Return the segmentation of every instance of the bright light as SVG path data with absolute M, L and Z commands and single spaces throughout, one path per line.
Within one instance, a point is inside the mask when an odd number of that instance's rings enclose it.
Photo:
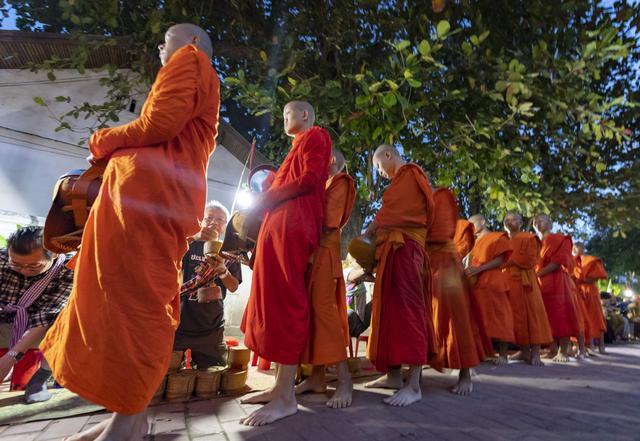
M 624 297 L 629 298 L 633 298 L 634 294 L 633 290 L 629 288 L 628 288 L 623 291 L 623 293 Z
M 248 208 L 252 206 L 254 201 L 253 195 L 252 195 L 250 191 L 246 190 L 243 190 L 238 193 L 236 203 L 237 201 L 237 205 L 241 208 Z

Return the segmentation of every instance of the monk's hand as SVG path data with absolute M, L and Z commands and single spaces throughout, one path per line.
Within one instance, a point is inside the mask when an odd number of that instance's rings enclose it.
M 0 357 L 0 382 L 2 382 L 7 376 L 11 370 L 14 365 L 16 364 L 16 360 L 8 354 L 3 355 L 5 356 Z
M 465 273 L 467 277 L 471 277 L 475 276 L 481 272 L 482 272 L 482 269 L 481 268 L 476 266 L 477 267 L 468 267 L 465 271 Z

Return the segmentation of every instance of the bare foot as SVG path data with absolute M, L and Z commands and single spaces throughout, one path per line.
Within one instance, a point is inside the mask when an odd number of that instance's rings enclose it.
M 574 357 L 578 360 L 585 360 L 587 358 L 587 354 L 584 352 L 578 352 L 576 356 Z
M 383 400 L 386 404 L 397 407 L 403 407 L 408 406 L 422 399 L 422 396 L 420 388 L 414 388 L 409 385 L 407 385 L 393 394 L 392 396 L 387 398 Z
M 104 420 L 94 425 L 88 429 L 84 431 L 63 439 L 65 441 L 92 441 L 96 439 L 105 429 L 111 421 L 113 417 Z
M 146 420 L 146 412 L 134 415 L 124 415 L 115 413 L 113 418 L 109 420 L 109 423 L 105 429 L 96 439 L 96 441 L 142 441 L 148 431 L 148 424 Z
M 273 388 L 263 391 L 249 397 L 242 399 L 241 402 L 243 404 L 262 404 L 267 403 L 271 401 L 275 398 L 275 393 Z
M 552 361 L 558 363 L 565 363 L 569 362 L 569 356 L 566 354 L 561 353 L 563 352 L 558 352 L 558 354 L 554 357 L 553 357 Z
M 533 355 L 529 361 L 529 364 L 533 366 L 540 367 L 544 367 L 545 365 L 542 361 L 539 355 L 536 357 L 534 356 Z
M 256 410 L 248 416 L 240 420 L 241 424 L 249 426 L 261 426 L 273 423 L 278 420 L 294 414 L 297 412 L 297 403 L 293 393 L 290 397 L 284 398 L 280 396 L 277 397 L 261 408 Z
M 373 388 L 396 389 L 401 389 L 403 386 L 403 382 L 402 375 L 400 370 L 396 371 L 394 370 L 373 381 L 366 383 L 364 387 L 367 388 Z
M 530 357 L 522 350 L 520 350 L 513 354 L 514 355 L 509 356 L 509 360 L 518 361 L 529 361 Z
M 503 366 L 508 365 L 508 362 L 509 360 L 507 356 L 499 356 L 494 360 L 494 364 L 498 366 Z
M 325 393 L 327 389 L 326 383 L 324 380 L 314 376 L 310 376 L 304 380 L 299 384 L 295 388 L 295 394 L 298 395 L 309 392 L 316 393 Z
M 458 383 L 451 390 L 451 392 L 461 396 L 467 396 L 471 394 L 473 390 L 473 386 L 472 381 L 470 376 L 462 376 L 461 374 Z
M 339 381 L 335 392 L 331 399 L 328 400 L 326 404 L 328 407 L 336 409 L 349 407 L 352 402 L 353 384 L 350 378 L 347 380 L 343 380 Z

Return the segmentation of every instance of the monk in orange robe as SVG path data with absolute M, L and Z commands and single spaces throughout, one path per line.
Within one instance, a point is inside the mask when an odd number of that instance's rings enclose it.
M 473 280 L 473 294 L 482 322 L 481 326 L 488 336 L 499 343 L 500 352 L 496 364 L 505 366 L 508 362 L 508 343 L 515 341 L 513 314 L 508 298 L 508 287 L 506 278 L 500 267 L 508 260 L 511 254 L 511 249 L 508 236 L 503 232 L 492 232 L 488 230 L 484 216 L 480 215 L 475 215 L 468 219 L 474 226 L 476 233 L 476 241 L 469 260 L 470 265 L 466 270 L 467 277 Z
M 371 330 L 367 348 L 367 356 L 379 371 L 388 373 L 383 377 L 369 384 L 366 387 L 383 387 L 399 389 L 394 395 L 385 399 L 385 403 L 394 406 L 406 406 L 420 400 L 422 396 L 420 385 L 422 365 L 426 364 L 430 353 L 434 350 L 434 333 L 431 315 L 431 273 L 425 248 L 427 233 L 433 219 L 433 196 L 428 178 L 419 166 L 405 162 L 394 147 L 383 144 L 374 152 L 373 163 L 381 176 L 392 180 L 382 197 L 382 206 L 364 234 L 371 239 L 375 234 L 377 265 L 372 306 Z M 410 366 L 409 377 L 405 384 L 402 379 L 401 368 L 403 364 Z
M 324 215 L 325 188 L 331 156 L 331 140 L 327 131 L 314 125 L 315 114 L 312 106 L 308 102 L 292 101 L 285 106 L 283 114 L 285 134 L 293 138 L 292 147 L 278 170 L 271 186 L 256 202 L 255 215 L 260 211 L 266 211 L 256 246 L 250 297 L 241 324 L 246 346 L 263 358 L 277 363 L 276 383 L 273 388 L 244 400 L 245 403 L 269 403 L 240 421 L 246 425 L 259 427 L 298 412 L 294 388 L 297 368 L 308 341 L 310 328 L 308 278 L 310 271 L 310 259 L 320 244 Z
M 589 328 L 587 331 L 585 328 L 585 337 L 587 345 L 591 350 L 593 343 L 593 339 L 598 339 L 599 351 L 601 354 L 605 354 L 604 337 L 604 332 L 606 332 L 606 322 L 600 300 L 599 290 L 595 282 L 598 280 L 606 280 L 608 276 L 602 260 L 598 257 L 585 254 L 585 245 L 579 242 L 574 244 L 573 253 L 576 263 L 574 274 L 574 278 L 585 303 L 586 322 Z
M 473 248 L 475 244 L 475 230 L 473 224 L 465 219 L 458 219 L 456 223 L 456 228 L 453 241 L 459 255 L 463 260 Z
M 334 148 L 329 169 L 329 178 L 326 184 L 326 197 L 322 235 L 319 248 L 314 254 L 309 285 L 310 301 L 310 337 L 302 357 L 302 363 L 313 365 L 312 374 L 296 387 L 296 393 L 312 392 L 321 393 L 326 392 L 325 365 L 337 364 L 337 372 L 338 382 L 335 394 L 327 403 L 328 408 L 344 408 L 351 405 L 353 385 L 347 362 L 347 351 L 350 341 L 349 327 L 347 319 L 346 290 L 341 261 L 341 230 L 348 221 L 352 211 L 356 195 L 354 181 L 348 174 L 342 172 L 345 165 L 345 159 L 341 152 Z
M 181 24 L 170 27 L 165 36 L 165 43 L 159 46 L 162 65 L 139 118 L 123 126 L 98 130 L 89 141 L 90 161 L 108 160 L 101 189 L 87 220 L 77 261 L 73 290 L 68 303 L 40 345 L 59 383 L 84 398 L 115 412 L 112 418 L 70 439 L 139 440 L 147 433 L 147 423 L 144 411 L 167 371 L 178 321 L 181 259 L 188 247 L 187 238 L 199 232 L 198 219 L 204 211 L 206 195 L 206 176 L 209 157 L 214 150 L 218 124 L 219 100 L 219 79 L 211 64 L 212 46 L 208 35 L 196 25 Z
M 535 216 L 533 224 L 535 230 L 542 243 L 539 260 L 537 266 L 537 276 L 540 280 L 542 297 L 544 302 L 552 333 L 559 351 L 553 356 L 553 361 L 560 362 L 567 362 L 569 358 L 570 337 L 583 335 L 582 326 L 577 298 L 570 275 L 573 273 L 574 261 L 571 253 L 572 249 L 572 242 L 571 237 L 551 232 L 552 222 L 548 216 L 543 214 Z
M 504 227 L 509 235 L 512 252 L 511 256 L 504 266 L 504 272 L 506 276 L 509 290 L 508 295 L 514 317 L 515 344 L 520 345 L 520 351 L 512 356 L 511 359 L 525 361 L 534 366 L 545 366 L 540 358 L 540 345 L 552 343 L 553 339 L 538 280 L 535 271 L 541 248 L 541 242 L 534 234 L 522 231 L 523 221 L 521 216 L 516 213 L 507 213 L 503 221 Z
M 455 234 L 459 209 L 455 198 L 450 189 L 442 188 L 434 192 L 434 220 L 427 235 L 427 248 L 433 276 L 433 291 L 432 302 L 436 347 L 436 352 L 429 360 L 430 366 L 439 371 L 446 369 L 459 369 L 459 382 L 451 391 L 460 395 L 469 395 L 473 389 L 470 369 L 479 364 L 486 356 L 475 317 L 471 311 L 470 293 L 468 289 L 460 256 L 453 240 Z M 489 340 L 485 345 L 490 346 Z

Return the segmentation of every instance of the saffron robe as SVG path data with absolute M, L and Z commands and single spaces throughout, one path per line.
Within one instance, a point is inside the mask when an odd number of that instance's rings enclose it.
M 455 234 L 453 240 L 461 259 L 465 258 L 473 248 L 475 244 L 475 229 L 472 223 L 464 219 L 457 219 Z
M 290 151 L 276 174 L 273 184 L 265 194 L 265 206 L 269 208 L 261 227 L 256 245 L 250 297 L 241 323 L 241 329 L 245 334 L 245 345 L 264 359 L 287 365 L 295 365 L 299 363 L 309 335 L 309 317 L 308 270 L 310 258 L 319 246 L 324 214 L 325 187 L 331 154 L 331 140 L 327 131 L 319 127 L 312 127 L 295 137 Z
M 602 332 L 606 332 L 606 322 L 600 299 L 599 289 L 596 285 L 595 280 L 606 280 L 608 276 L 602 260 L 595 256 L 584 255 L 575 257 L 576 263 L 574 273 L 574 277 L 581 296 L 584 302 L 585 321 L 585 335 L 588 339 L 599 338 Z M 589 282 L 585 281 L 590 278 Z
M 511 256 L 504 270 L 508 285 L 508 296 L 514 318 L 515 343 L 522 346 L 546 344 L 552 342 L 553 338 L 535 269 L 541 249 L 541 243 L 535 235 L 527 232 L 521 232 L 510 238 Z
M 206 200 L 206 175 L 209 158 L 215 147 L 219 107 L 219 80 L 209 58 L 192 44 L 175 51 L 168 63 L 159 72 L 139 118 L 123 126 L 98 130 L 90 139 L 89 147 L 93 157 L 109 159 L 100 191 L 87 220 L 77 261 L 72 292 L 68 303 L 41 343 L 41 347 L 57 381 L 65 387 L 84 398 L 121 414 L 137 414 L 144 410 L 167 372 L 178 322 L 181 260 L 188 247 L 186 238 L 197 233 Z
M 371 331 L 367 347 L 367 356 L 379 371 L 388 372 L 392 367 L 404 364 L 415 365 L 426 364 L 428 355 L 434 348 L 434 333 L 431 315 L 431 273 L 425 248 L 427 232 L 433 220 L 433 197 L 429 180 L 420 167 L 414 164 L 405 164 L 397 172 L 382 197 L 382 205 L 376 216 L 376 255 L 378 263 L 372 301 Z
M 346 290 L 341 261 L 341 230 L 348 221 L 354 205 L 356 193 L 353 179 L 347 173 L 340 173 L 328 179 L 326 186 L 326 201 L 324 214 L 323 231 L 319 247 L 314 254 L 309 284 L 310 302 L 310 337 L 302 358 L 302 363 L 316 365 L 329 365 L 346 360 L 350 339 L 347 317 Z
M 473 287 L 473 294 L 482 322 L 482 327 L 489 337 L 504 342 L 511 342 L 515 341 L 513 314 L 508 297 L 508 288 L 506 278 L 500 267 L 477 274 L 477 281 Z M 471 267 L 483 265 L 501 256 L 506 260 L 511 256 L 511 250 L 507 234 L 503 232 L 490 232 L 477 239 L 471 254 Z
M 433 280 L 432 310 L 435 334 L 435 352 L 429 359 L 430 366 L 440 371 L 444 369 L 460 369 L 474 367 L 487 357 L 484 348 L 491 346 L 491 341 L 480 332 L 478 319 L 472 312 L 470 295 L 460 257 L 453 240 L 455 234 L 459 209 L 454 196 L 450 189 L 442 188 L 434 191 L 434 220 L 427 235 L 427 247 Z
M 583 332 L 576 290 L 570 276 L 574 268 L 574 262 L 572 254 L 572 242 L 571 237 L 549 232 L 543 239 L 537 267 L 537 272 L 552 263 L 559 265 L 558 269 L 540 278 L 541 291 L 552 333 L 555 339 L 577 336 Z

